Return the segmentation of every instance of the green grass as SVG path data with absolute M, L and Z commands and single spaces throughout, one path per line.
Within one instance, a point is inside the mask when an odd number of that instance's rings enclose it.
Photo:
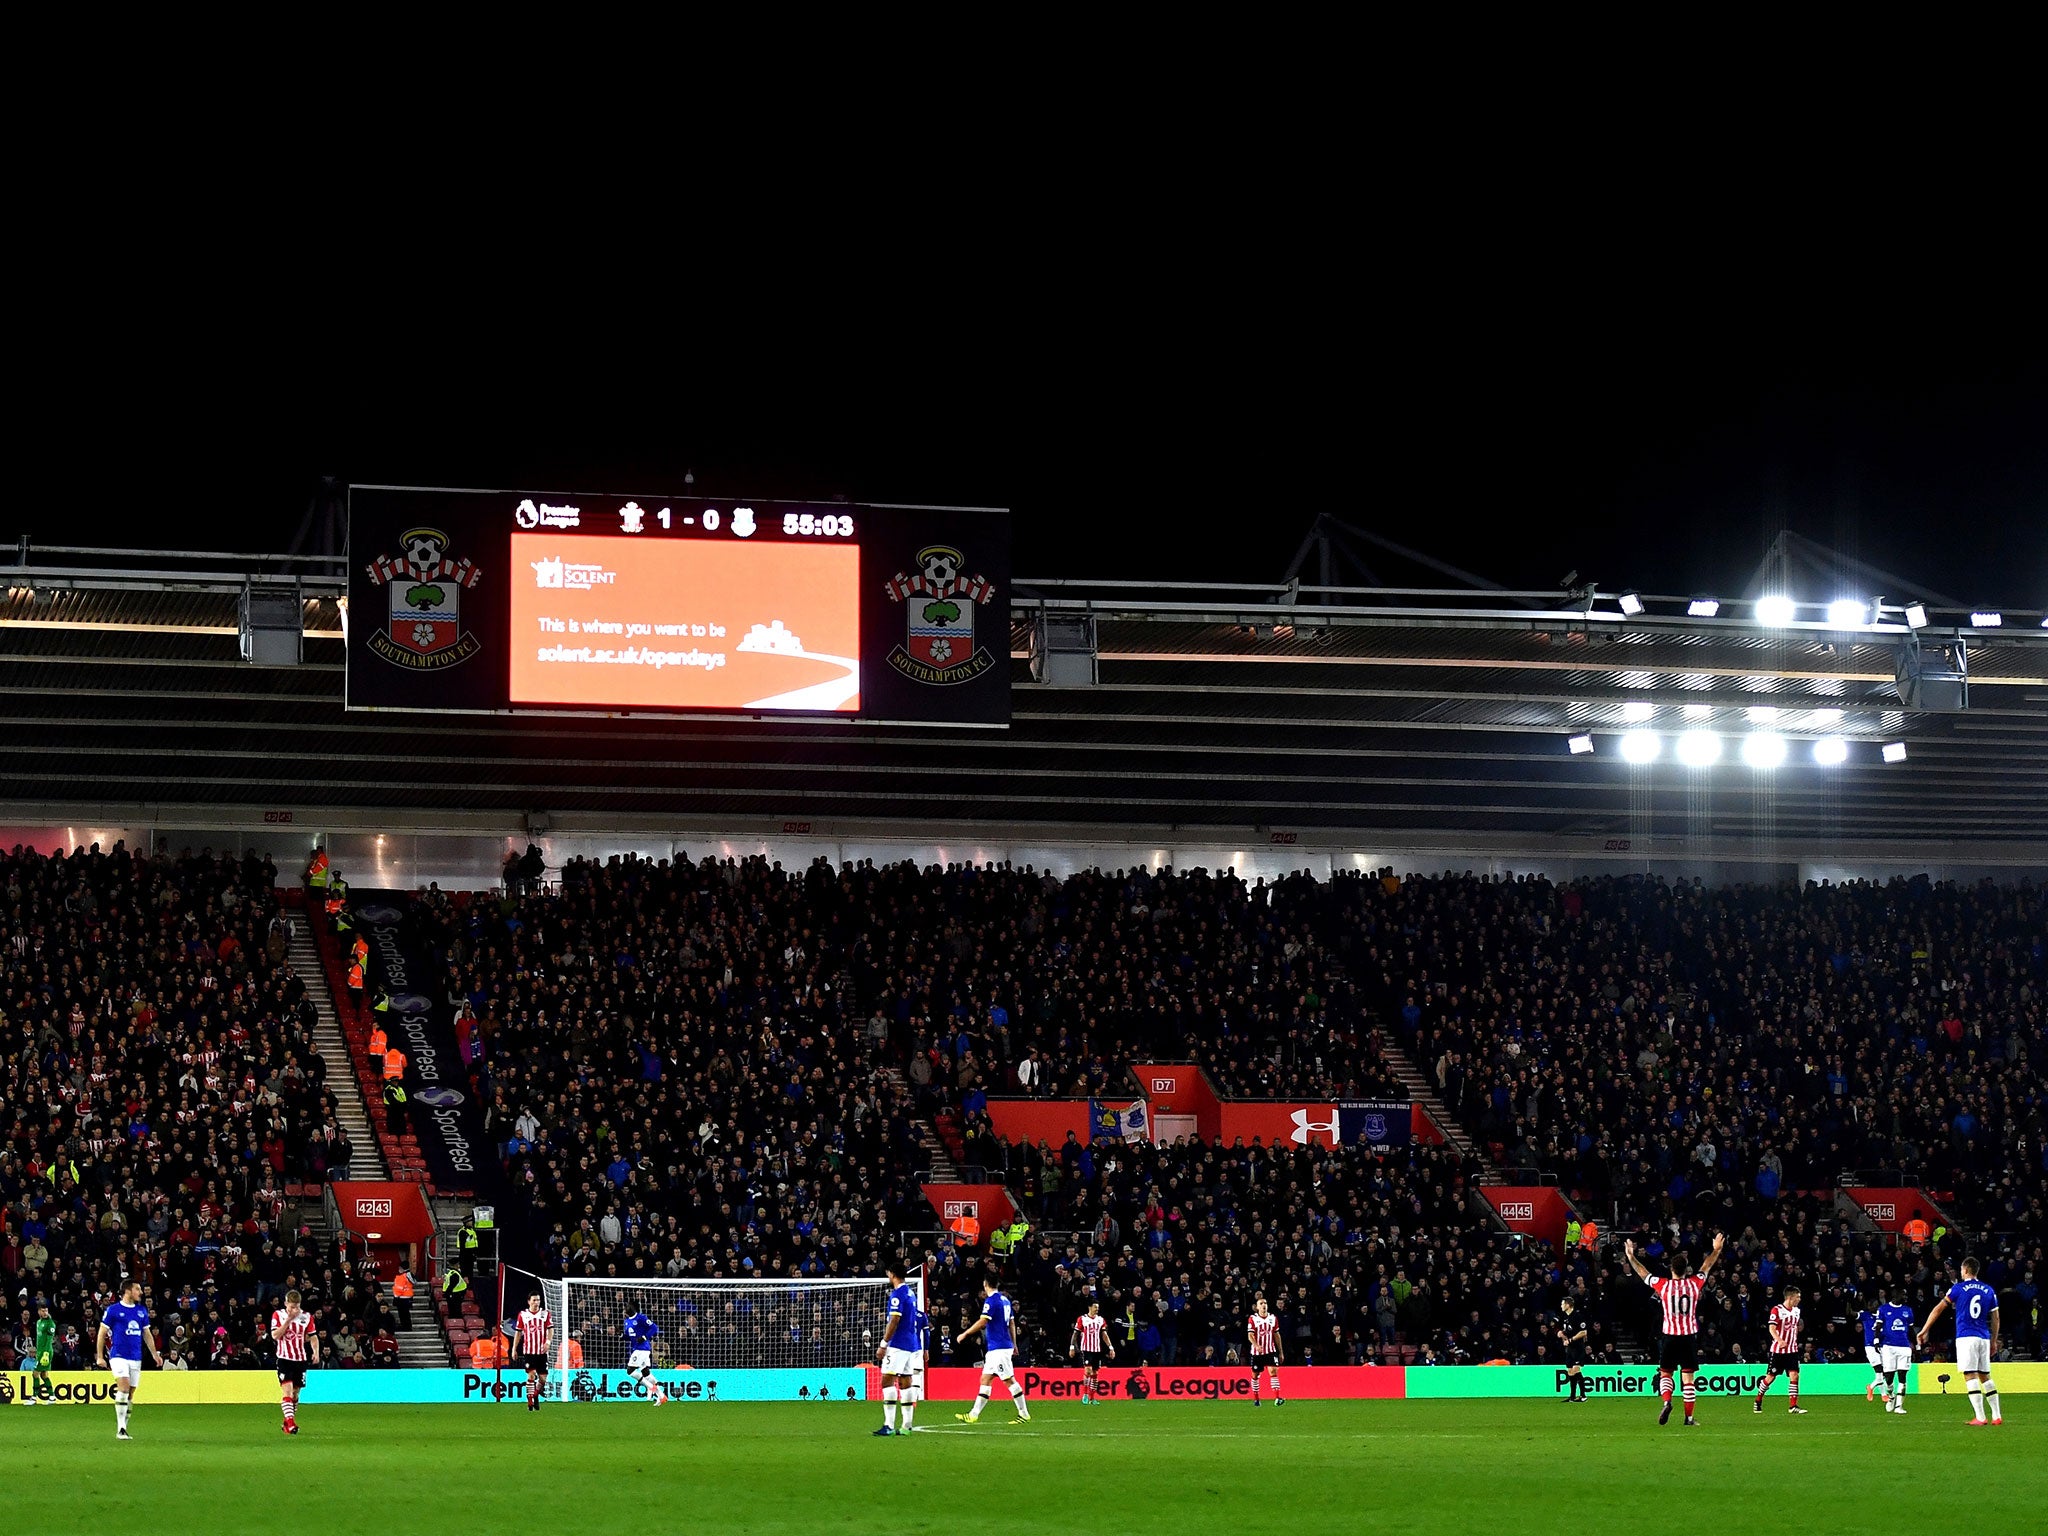
M 1522 1402 L 1300 1402 L 1254 1410 L 1242 1404 L 1044 1404 L 1027 1426 L 998 1404 L 971 1430 L 953 1423 L 955 1404 L 923 1405 L 916 1436 L 875 1439 L 879 1405 L 553 1406 L 536 1416 L 517 1408 L 306 1406 L 298 1439 L 281 1436 L 274 1409 L 138 1405 L 132 1443 L 115 1442 L 111 1408 L 10 1408 L 0 1414 L 9 1530 L 120 1533 L 294 1532 L 296 1536 L 597 1532 L 966 1532 L 1005 1536 L 1042 1532 L 1387 1532 L 1495 1536 L 1675 1527 L 1740 1533 L 1882 1533 L 1957 1520 L 1988 1532 L 2040 1531 L 2048 1504 L 2048 1399 L 2009 1396 L 2006 1427 L 1971 1431 L 1962 1399 L 1917 1398 L 1903 1420 L 1851 1398 L 1814 1399 L 1804 1419 L 1723 1399 L 1702 1403 L 1699 1429 L 1657 1428 L 1653 1404 Z

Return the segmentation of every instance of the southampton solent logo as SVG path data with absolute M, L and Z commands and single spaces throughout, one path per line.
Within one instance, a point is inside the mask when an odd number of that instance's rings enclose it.
M 890 599 L 906 605 L 906 639 L 888 655 L 888 664 L 910 679 L 932 685 L 951 685 L 981 677 L 996 667 L 995 657 L 975 640 L 976 607 L 991 600 L 995 590 L 984 577 L 962 575 L 965 564 L 961 551 L 945 546 L 930 546 L 917 553 L 917 575 L 899 574 L 885 585 Z
M 434 528 L 414 528 L 401 535 L 399 555 L 378 557 L 366 568 L 373 582 L 389 591 L 389 626 L 370 635 L 368 650 L 391 664 L 412 671 L 435 671 L 462 664 L 482 649 L 474 634 L 460 627 L 460 598 L 464 589 L 474 589 L 483 575 L 468 558 L 452 559 L 447 555 L 448 535 Z

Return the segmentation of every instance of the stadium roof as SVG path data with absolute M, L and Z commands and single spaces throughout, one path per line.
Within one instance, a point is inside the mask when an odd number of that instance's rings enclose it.
M 346 714 L 338 562 L 277 557 L 42 549 L 13 566 L 0 608 L 0 802 L 16 819 L 50 807 L 298 807 L 766 818 L 846 818 L 1546 837 L 1973 845 L 2048 842 L 2048 632 L 2039 613 L 2006 612 L 1995 630 L 1956 610 L 1932 609 L 1917 641 L 1967 646 L 1970 707 L 1957 713 L 1906 712 L 1893 679 L 1909 631 L 1899 610 L 1847 630 L 1818 614 L 1766 629 L 1738 602 L 1699 618 L 1687 598 L 1647 596 L 1632 617 L 1601 593 L 1018 580 L 1013 598 L 1014 725 L 1006 731 L 949 731 L 868 723 Z M 249 581 L 296 583 L 304 606 L 304 664 L 254 667 L 238 659 L 238 596 Z M 1032 625 L 1045 613 L 1095 619 L 1100 681 L 1055 688 L 1031 682 Z M 1759 730 L 1787 737 L 1789 760 L 1773 772 L 1745 766 L 1740 741 Z M 1674 761 L 1677 734 L 1712 730 L 1727 750 L 1710 770 Z M 1639 727 L 1660 733 L 1661 759 L 1645 766 L 1621 760 L 1620 734 Z M 1807 744 L 1826 735 L 1847 743 L 1847 762 L 1818 768 Z M 1904 743 L 1904 762 L 1881 761 L 1883 743 Z

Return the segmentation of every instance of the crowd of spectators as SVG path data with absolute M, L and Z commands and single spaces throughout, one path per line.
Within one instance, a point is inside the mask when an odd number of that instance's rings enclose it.
M 1348 947 L 1374 977 L 1367 989 L 1454 1114 L 1514 1165 L 1541 1167 L 1601 1209 L 1738 1224 L 1767 1220 L 1784 1191 L 1831 1188 L 1849 1170 L 1887 1168 L 1954 1197 L 1949 1211 L 1967 1228 L 2048 1237 L 2043 1201 L 2048 1154 L 2048 891 L 2034 885 L 1866 884 L 1717 888 L 1641 877 L 1574 882 L 1465 879 L 1352 884 Z
M 1902 1251 L 1844 1224 L 1826 1192 L 1846 1170 L 1886 1166 L 1941 1192 L 2017 1305 L 2008 1329 L 2038 1347 L 2042 1263 L 2048 906 L 2035 884 L 1714 887 L 1643 877 L 1584 880 L 1356 877 L 1247 883 L 1228 871 L 1040 872 L 619 857 L 460 902 L 430 890 L 406 920 L 438 955 L 511 1190 L 511 1231 L 558 1273 L 708 1277 L 876 1274 L 904 1231 L 930 1228 L 919 1119 L 958 1111 L 974 1147 L 989 1149 L 986 1095 L 1116 1096 L 1142 1060 L 1198 1060 L 1224 1095 L 1324 1099 L 1398 1094 L 1380 1043 L 1398 1040 L 1499 1162 L 1536 1168 L 1661 1251 L 1730 1233 L 1706 1323 L 1718 1346 L 1754 1353 L 1762 1314 L 1787 1278 L 1806 1286 L 1815 1348 L 1854 1358 L 1849 1319 L 1881 1278 L 1930 1303 L 1962 1239 Z M 167 1342 L 192 1366 L 248 1359 L 263 1311 L 288 1283 L 305 1289 L 338 1357 L 396 1358 L 377 1291 L 297 1232 L 284 1191 L 348 1163 L 267 863 L 119 847 L 54 858 L 19 849 L 0 862 L 7 903 L 0 929 L 0 1333 L 20 1333 L 46 1294 L 75 1353 L 124 1273 L 140 1275 Z M 1293 1358 L 1335 1362 L 1552 1358 L 1543 1323 L 1568 1291 L 1595 1328 L 1595 1358 L 1654 1328 L 1645 1291 L 1600 1248 L 1557 1255 L 1499 1232 L 1468 1198 L 1477 1167 L 1438 1147 L 1378 1156 L 1316 1148 L 1084 1145 L 1008 1149 L 1001 1158 L 1039 1233 L 1007 1264 L 1033 1350 L 1056 1355 L 1091 1295 L 1138 1353 L 1166 1364 L 1242 1358 L 1244 1316 L 1259 1291 L 1281 1312 Z M 940 1249 L 940 1308 L 964 1304 L 984 1257 Z
M 334 1116 L 325 1063 L 311 1041 L 312 1001 L 286 961 L 288 934 L 269 862 L 185 851 L 134 852 L 121 843 L 50 856 L 17 846 L 0 865 L 0 1288 L 0 1351 L 11 1364 L 44 1297 L 52 1307 L 64 1363 L 90 1363 L 99 1315 L 127 1277 L 139 1278 L 168 1356 L 187 1369 L 254 1361 L 268 1307 L 293 1283 L 326 1318 L 351 1321 L 367 1347 L 379 1318 L 366 1297 L 302 1246 L 287 1188 L 345 1168 L 352 1151 Z
M 1247 1318 L 1260 1294 L 1281 1318 L 1287 1356 L 1298 1363 L 1379 1364 L 1555 1359 L 1559 1350 L 1549 1322 L 1568 1293 L 1591 1328 L 1594 1358 L 1609 1358 L 1615 1346 L 1602 1303 L 1603 1258 L 1580 1248 L 1561 1256 L 1503 1232 L 1471 1202 L 1478 1167 L 1447 1148 L 1419 1146 L 1384 1156 L 1322 1147 L 1084 1144 L 1072 1138 L 1058 1149 L 1040 1143 L 1012 1165 L 1012 1184 L 1036 1230 L 1005 1270 L 1024 1323 L 1026 1356 L 1043 1365 L 1066 1359 L 1072 1324 L 1091 1302 L 1099 1302 L 1125 1359 L 1169 1366 L 1245 1363 Z M 958 1294 L 975 1306 L 975 1265 L 949 1250 L 936 1271 L 942 1316 Z

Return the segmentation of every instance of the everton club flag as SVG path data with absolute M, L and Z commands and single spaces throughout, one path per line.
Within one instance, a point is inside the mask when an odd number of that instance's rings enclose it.
M 1122 1139 L 1140 1141 L 1148 1139 L 1149 1131 L 1145 1102 L 1141 1100 L 1124 1106 L 1090 1099 L 1091 1141 Z
M 1378 1150 L 1407 1145 L 1411 1141 L 1412 1121 L 1411 1104 L 1406 1101 L 1352 1101 L 1338 1104 L 1338 1138 L 1341 1145 Z

